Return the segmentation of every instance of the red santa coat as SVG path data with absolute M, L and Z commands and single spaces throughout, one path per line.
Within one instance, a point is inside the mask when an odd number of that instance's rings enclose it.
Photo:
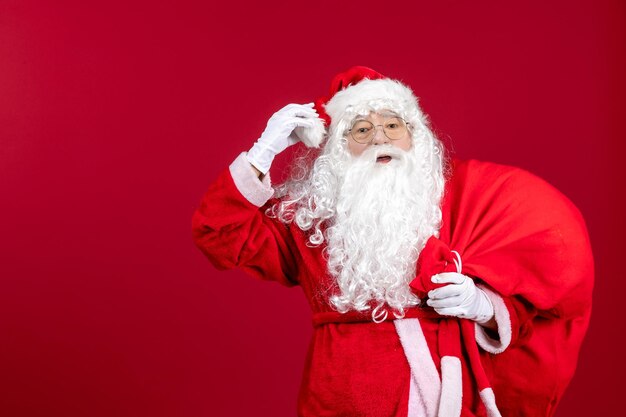
M 590 247 L 584 223 L 577 209 L 558 191 L 533 175 L 519 169 L 475 161 L 453 162 L 452 174 L 447 181 L 442 207 L 443 223 L 439 240 L 461 254 L 464 274 L 480 279 L 495 308 L 499 334 L 493 334 L 477 325 L 476 337 L 484 370 L 493 388 L 499 409 L 503 416 L 550 416 L 573 374 L 580 345 L 589 321 L 593 270 Z M 408 319 L 373 324 L 366 315 L 340 315 L 332 310 L 327 300 L 336 290 L 322 255 L 322 248 L 307 247 L 307 234 L 294 225 L 285 225 L 265 215 L 265 209 L 275 203 L 268 177 L 259 182 L 244 157 L 240 156 L 209 188 L 193 217 L 194 241 L 218 269 L 238 267 L 258 278 L 277 281 L 285 285 L 300 285 L 312 309 L 315 329 L 307 356 L 298 404 L 299 416 L 373 416 L 442 415 L 437 398 L 441 395 L 442 347 L 438 338 L 442 323 L 453 319 L 439 317 L 426 309 L 413 309 L 407 315 Z M 467 362 L 467 352 L 459 351 L 462 385 L 456 388 L 463 399 L 460 411 L 461 416 L 487 416 L 488 412 L 478 396 L 478 388 Z

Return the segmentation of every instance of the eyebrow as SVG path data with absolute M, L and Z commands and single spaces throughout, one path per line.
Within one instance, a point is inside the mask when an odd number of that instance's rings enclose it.
M 395 112 L 391 111 L 387 111 L 383 112 L 375 112 L 378 114 L 383 117 L 400 117 L 400 115 Z M 353 123 L 362 120 L 367 121 L 367 116 L 363 115 L 358 115 L 354 118 Z
M 384 117 L 400 117 L 400 115 L 395 112 L 391 111 L 385 111 L 387 112 L 383 112 L 377 113 L 380 115 Z

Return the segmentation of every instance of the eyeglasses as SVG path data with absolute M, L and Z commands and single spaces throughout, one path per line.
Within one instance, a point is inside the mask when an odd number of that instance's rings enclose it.
M 367 120 L 356 120 L 349 131 L 352 138 L 357 142 L 362 144 L 366 144 L 371 142 L 374 136 L 375 130 L 377 127 L 381 126 L 386 137 L 392 140 L 398 140 L 403 138 L 408 131 L 408 123 L 399 117 L 390 117 L 392 118 L 385 119 L 383 124 L 379 125 L 375 125 Z

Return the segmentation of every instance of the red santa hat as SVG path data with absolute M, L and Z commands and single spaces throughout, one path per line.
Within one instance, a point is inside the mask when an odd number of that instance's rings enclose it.
M 300 136 L 306 145 L 316 147 L 323 141 L 326 131 L 324 123 L 329 132 L 344 128 L 356 115 L 365 115 L 372 111 L 385 110 L 392 110 L 410 122 L 424 122 L 424 116 L 419 107 L 417 99 L 410 88 L 398 81 L 386 77 L 373 69 L 362 66 L 355 66 L 333 77 L 328 95 L 318 98 L 315 102 L 315 108 L 320 117 L 320 125 L 303 132 Z

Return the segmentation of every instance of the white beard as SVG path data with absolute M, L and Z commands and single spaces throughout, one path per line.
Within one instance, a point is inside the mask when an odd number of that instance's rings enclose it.
M 350 161 L 340 181 L 337 197 L 336 215 L 326 233 L 329 272 L 335 277 L 339 292 L 329 300 L 342 313 L 350 310 L 365 311 L 372 309 L 373 321 L 383 320 L 387 316 L 386 305 L 392 308 L 396 317 L 402 317 L 406 308 L 419 304 L 419 299 L 412 293 L 408 284 L 416 275 L 416 261 L 421 250 L 430 236 L 438 234 L 441 217 L 440 205 L 441 193 L 433 184 L 433 169 L 437 169 L 434 176 L 442 178 L 443 172 L 428 163 L 432 150 L 413 148 L 406 152 L 392 146 L 371 146 L 363 155 Z M 376 156 L 381 154 L 392 155 L 393 159 L 387 164 L 376 163 Z

